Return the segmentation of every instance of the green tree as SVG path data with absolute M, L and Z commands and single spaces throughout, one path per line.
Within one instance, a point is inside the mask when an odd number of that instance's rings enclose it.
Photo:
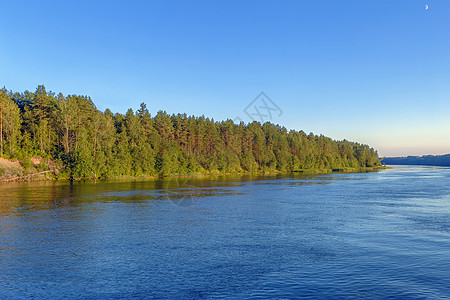
M 10 99 L 9 95 L 7 94 L 5 90 L 0 90 L 0 155 L 3 156 L 4 152 L 4 142 L 6 142 L 8 146 L 8 153 L 10 157 L 13 157 L 15 154 L 18 142 L 18 138 L 20 134 L 21 121 L 20 112 L 19 108 L 14 101 Z
M 103 113 L 98 110 L 88 96 L 54 94 L 41 85 L 34 92 L 8 93 L 5 88 L 0 93 L 0 155 L 11 157 L 22 155 L 39 155 L 59 161 L 66 167 L 66 175 L 72 178 L 93 178 L 113 176 L 129 176 L 162 175 L 215 172 L 235 172 L 296 171 L 307 169 L 325 169 L 371 167 L 379 166 L 380 162 L 376 151 L 368 146 L 346 141 L 335 141 L 322 135 L 317 136 L 312 133 L 306 135 L 303 131 L 287 130 L 283 127 L 270 123 L 262 124 L 258 122 L 234 124 L 231 120 L 217 122 L 204 116 L 197 117 L 184 114 L 169 115 L 161 110 L 153 118 L 143 102 L 135 113 L 130 108 L 125 115 L 118 113 L 114 114 L 108 109 Z

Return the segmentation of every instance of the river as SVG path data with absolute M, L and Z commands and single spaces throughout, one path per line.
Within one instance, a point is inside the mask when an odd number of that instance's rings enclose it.
M 231 176 L 199 178 L 184 177 L 154 180 L 6 183 L 0 185 L 0 299 L 50 298 L 92 298 L 251 299 L 331 298 L 335 299 L 370 298 L 450 298 L 450 168 L 398 167 L 391 169 L 367 173 L 334 173 L 321 175 Z

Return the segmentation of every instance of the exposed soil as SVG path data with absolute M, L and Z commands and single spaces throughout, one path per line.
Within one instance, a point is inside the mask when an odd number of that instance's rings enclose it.
M 2 158 L 0 158 L 0 178 L 2 179 L 10 177 L 14 177 L 23 175 L 25 173 L 25 169 L 24 168 L 19 161 L 15 160 L 9 160 Z

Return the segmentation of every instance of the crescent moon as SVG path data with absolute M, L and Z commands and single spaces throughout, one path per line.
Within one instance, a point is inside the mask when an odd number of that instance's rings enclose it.
M 429 6 L 427 5 L 425 5 L 425 9 L 428 10 L 429 8 Z

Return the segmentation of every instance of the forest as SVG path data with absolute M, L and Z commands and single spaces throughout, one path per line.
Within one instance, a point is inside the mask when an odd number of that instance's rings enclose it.
M 396 157 L 386 157 L 382 159 L 382 164 L 395 165 L 420 165 L 435 166 L 439 166 L 450 167 L 450 153 L 445 155 L 430 155 L 418 156 Z
M 99 178 L 133 176 L 161 176 L 181 174 L 280 172 L 315 170 L 351 169 L 381 166 L 377 152 L 367 145 L 346 141 L 335 141 L 322 135 L 287 129 L 269 122 L 262 124 L 258 122 L 235 124 L 232 120 L 218 121 L 202 116 L 189 116 L 185 114 L 171 114 L 159 110 L 154 116 L 143 102 L 135 112 L 131 108 L 124 114 L 114 113 L 107 109 L 103 112 L 97 109 L 91 98 L 87 96 L 57 94 L 47 90 L 41 85 L 33 92 L 13 92 L 3 88 L 0 92 L 0 157 L 20 161 L 27 166 L 31 157 L 41 157 L 48 163 L 44 168 L 50 168 L 50 161 L 58 167 L 58 178 L 72 179 L 85 178 Z

